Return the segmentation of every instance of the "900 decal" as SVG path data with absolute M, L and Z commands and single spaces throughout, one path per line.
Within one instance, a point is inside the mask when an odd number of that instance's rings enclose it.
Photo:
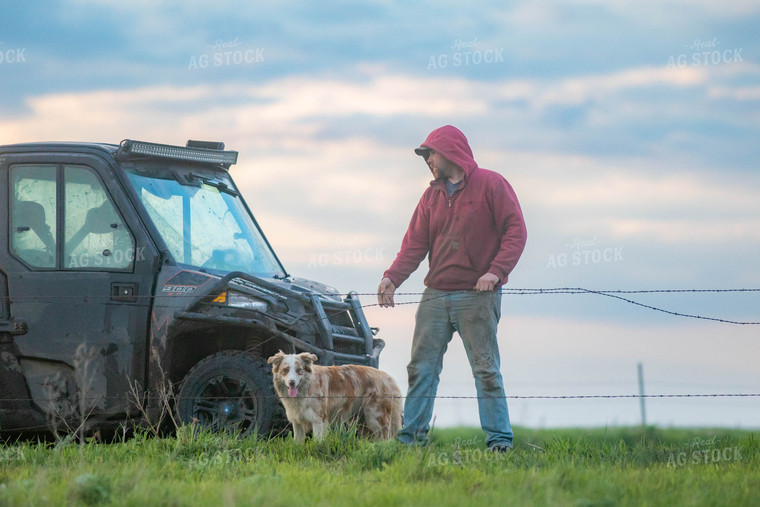
M 178 295 L 190 293 L 196 290 L 196 288 L 212 278 L 211 276 L 205 274 L 192 271 L 181 271 L 167 281 L 162 289 L 162 293 L 169 295 Z

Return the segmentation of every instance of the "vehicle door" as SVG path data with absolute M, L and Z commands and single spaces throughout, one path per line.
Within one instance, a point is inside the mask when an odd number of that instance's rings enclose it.
M 8 248 L 0 252 L 7 279 L 10 319 L 25 328 L 25 333 L 12 335 L 19 365 L 37 409 L 45 413 L 49 420 L 61 422 L 89 418 L 96 423 L 130 411 L 130 387 L 134 381 L 145 384 L 149 322 L 157 254 L 107 160 L 95 154 L 58 153 L 6 155 L 3 189 L 7 189 L 7 198 L 1 200 L 8 216 Z

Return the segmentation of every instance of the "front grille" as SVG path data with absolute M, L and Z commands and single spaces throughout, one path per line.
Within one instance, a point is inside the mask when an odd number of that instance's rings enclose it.
M 331 324 L 344 327 L 355 328 L 354 324 L 350 316 L 348 311 L 341 311 L 325 308 L 328 319 Z
M 333 345 L 333 350 L 340 353 L 352 355 L 359 355 L 364 354 L 364 347 L 357 344 L 340 342 L 338 339 L 335 339 Z
M 332 331 L 335 336 L 335 334 L 355 337 L 359 337 L 359 333 L 355 328 L 332 325 Z

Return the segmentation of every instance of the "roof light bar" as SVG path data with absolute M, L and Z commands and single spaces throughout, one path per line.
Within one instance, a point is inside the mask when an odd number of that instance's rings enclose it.
M 194 147 L 185 147 L 152 143 L 126 139 L 121 142 L 117 157 L 141 156 L 145 156 L 187 161 L 220 164 L 227 167 L 237 162 L 238 151 L 224 151 L 213 149 Z

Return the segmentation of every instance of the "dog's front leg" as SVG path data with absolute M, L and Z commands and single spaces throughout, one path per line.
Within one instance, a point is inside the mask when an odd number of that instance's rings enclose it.
M 296 423 L 293 423 L 294 439 L 299 443 L 303 443 L 305 440 L 306 431 L 304 425 Z
M 320 440 L 323 438 L 325 431 L 326 426 L 324 422 L 316 422 L 314 423 L 313 424 L 313 436 L 316 440 Z

